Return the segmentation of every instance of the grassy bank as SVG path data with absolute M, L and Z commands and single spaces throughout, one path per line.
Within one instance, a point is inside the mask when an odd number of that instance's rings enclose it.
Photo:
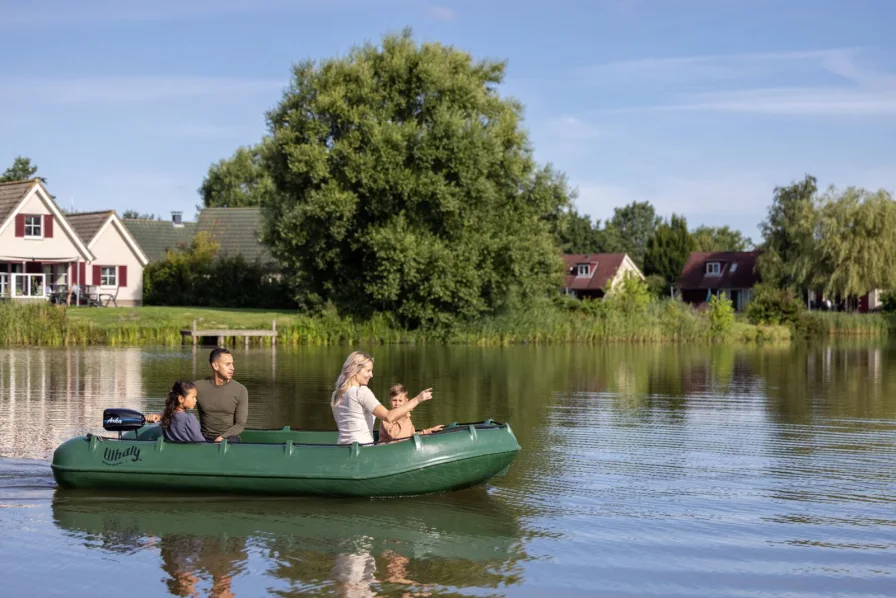
M 812 311 L 803 314 L 801 323 L 797 328 L 797 333 L 803 336 L 818 337 L 816 336 L 829 337 L 853 336 L 860 337 L 881 337 L 889 335 L 894 328 L 894 320 L 893 316 L 876 313 L 868 314 Z
M 191 327 L 195 319 L 199 328 L 270 329 L 272 319 L 277 321 L 278 344 L 295 345 L 438 343 L 492 346 L 519 344 L 634 342 L 776 342 L 790 340 L 790 330 L 783 326 L 754 326 L 738 320 L 722 335 L 711 329 L 710 318 L 677 302 L 652 303 L 636 315 L 607 310 L 597 313 L 567 310 L 550 304 L 515 314 L 492 317 L 461 325 L 450 331 L 405 330 L 383 316 L 360 322 L 333 314 L 313 317 L 292 311 L 166 307 L 118 308 L 64 308 L 44 304 L 0 303 L 0 345 L 33 345 L 50 346 L 83 345 L 136 346 L 145 345 L 177 346 L 181 344 L 180 330 Z

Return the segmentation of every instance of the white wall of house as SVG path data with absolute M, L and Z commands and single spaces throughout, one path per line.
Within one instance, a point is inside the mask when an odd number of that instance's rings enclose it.
M 47 238 L 43 236 L 46 231 L 42 221 L 42 236 L 34 238 L 24 237 L 15 237 L 15 219 L 11 215 L 7 225 L 0 233 L 0 255 L 7 256 L 20 256 L 37 259 L 46 258 L 85 258 L 79 251 L 75 242 L 58 218 L 53 218 L 53 238 Z M 19 213 L 30 215 L 52 215 L 51 211 L 36 193 L 31 193 L 30 197 L 24 203 Z
M 126 239 L 123 225 L 118 221 L 110 217 L 89 244 L 89 248 L 96 258 L 88 267 L 87 277 L 91 284 L 100 285 L 99 294 L 113 294 L 118 292 L 116 301 L 118 305 L 142 305 L 143 295 L 143 265 L 139 257 L 128 243 Z M 106 276 L 101 276 L 101 280 L 95 280 L 96 266 L 100 267 L 101 273 L 105 272 Z M 126 284 L 121 287 L 122 271 L 126 273 Z M 105 281 L 108 282 L 114 273 L 114 284 L 101 284 Z
M 613 288 L 625 278 L 626 274 L 631 273 L 633 274 L 642 280 L 646 280 L 643 274 L 633 261 L 626 255 L 622 261 L 617 271 L 612 283 L 611 288 Z

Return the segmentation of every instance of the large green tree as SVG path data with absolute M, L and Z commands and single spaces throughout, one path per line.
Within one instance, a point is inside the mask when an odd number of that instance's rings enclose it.
M 694 249 L 694 240 L 687 228 L 686 218 L 673 214 L 668 222 L 661 223 L 656 229 L 655 233 L 648 242 L 644 260 L 644 274 L 648 276 L 655 275 L 661 276 L 665 282 L 666 291 L 677 280 L 689 255 Z
M 633 202 L 625 206 L 615 208 L 613 217 L 606 224 L 601 233 L 601 244 L 605 252 L 626 252 L 639 266 L 643 267 L 647 245 L 662 220 L 656 213 L 654 208 L 650 202 Z
M 819 269 L 819 260 L 816 254 L 819 220 L 820 215 L 817 182 L 815 177 L 808 175 L 801 181 L 795 182 L 788 186 L 775 188 L 773 203 L 769 206 L 767 217 L 760 225 L 764 240 L 763 253 L 757 262 L 763 281 L 779 288 L 792 288 L 800 291 L 815 287 L 823 274 Z
M 748 251 L 753 245 L 752 241 L 749 237 L 745 237 L 742 232 L 728 227 L 729 226 L 715 227 L 707 226 L 703 225 L 698 227 L 691 232 L 694 240 L 694 251 L 705 252 Z
M 527 134 L 521 126 L 522 108 L 518 102 L 500 97 L 497 89 L 504 79 L 505 63 L 488 60 L 475 61 L 469 54 L 437 43 L 416 44 L 407 29 L 402 34 L 385 36 L 380 47 L 369 43 L 352 49 L 346 56 L 316 64 L 309 61 L 294 66 L 291 86 L 268 116 L 271 139 L 264 158 L 277 191 L 266 204 L 269 225 L 266 236 L 303 306 L 331 302 L 344 312 L 364 314 L 377 311 L 393 313 L 406 325 L 449 324 L 458 318 L 473 317 L 553 292 L 561 285 L 562 264 L 551 226 L 570 204 L 570 193 L 564 175 L 535 163 Z
M 824 294 L 834 294 L 843 297 L 863 295 L 871 290 L 896 288 L 896 268 L 892 257 L 896 254 L 896 204 L 890 194 L 883 190 L 871 193 L 863 189 L 851 187 L 841 193 L 831 190 L 821 200 L 819 233 L 816 254 L 819 263 L 815 271 L 822 274 L 816 284 L 823 284 Z
M 253 147 L 240 147 L 229 159 L 223 159 L 212 165 L 199 190 L 203 207 L 243 207 L 264 205 L 274 190 L 274 184 L 266 169 L 262 156 L 263 143 Z
M 17 156 L 11 166 L 6 169 L 0 177 L 0 182 L 9 182 L 27 180 L 34 178 L 38 170 L 37 165 L 32 164 L 30 158 L 21 156 Z M 42 182 L 46 183 L 46 179 L 42 177 L 38 177 Z
M 600 221 L 593 222 L 588 214 L 581 214 L 577 211 L 572 209 L 561 216 L 558 220 L 558 228 L 557 235 L 558 243 L 564 253 L 576 254 L 587 253 L 598 253 L 603 251 L 602 238 L 600 228 Z

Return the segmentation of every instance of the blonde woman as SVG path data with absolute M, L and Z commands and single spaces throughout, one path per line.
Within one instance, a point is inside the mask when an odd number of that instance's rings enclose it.
M 356 442 L 360 444 L 373 444 L 373 430 L 376 417 L 391 424 L 408 414 L 422 402 L 432 398 L 431 388 L 422 391 L 417 396 L 395 409 L 388 410 L 380 404 L 368 386 L 370 380 L 373 376 L 373 358 L 367 353 L 356 351 L 349 355 L 343 366 L 341 374 L 337 380 L 331 399 L 331 406 L 339 433 L 337 443 L 341 445 Z

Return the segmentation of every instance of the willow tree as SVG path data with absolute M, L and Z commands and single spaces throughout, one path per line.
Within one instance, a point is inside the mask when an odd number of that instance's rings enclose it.
M 409 31 L 384 37 L 381 46 L 354 47 L 345 57 L 294 65 L 291 83 L 279 104 L 267 114 L 271 146 L 264 159 L 276 190 L 266 207 L 269 225 L 265 236 L 304 307 L 333 302 L 342 312 L 364 314 L 379 311 L 395 314 L 406 325 L 450 323 L 456 319 L 473 317 L 555 291 L 561 283 L 562 269 L 551 223 L 569 206 L 569 192 L 563 175 L 535 163 L 527 136 L 521 126 L 522 108 L 518 102 L 500 97 L 497 89 L 504 77 L 505 63 L 487 60 L 475 61 L 469 54 L 435 43 L 415 44 Z
M 872 193 L 860 188 L 851 187 L 839 194 L 832 190 L 823 198 L 820 217 L 820 232 L 817 251 L 825 276 L 824 293 L 846 297 L 863 295 L 871 290 L 896 288 L 896 269 L 893 265 L 893 257 L 896 253 L 896 204 L 890 194 L 883 190 Z

